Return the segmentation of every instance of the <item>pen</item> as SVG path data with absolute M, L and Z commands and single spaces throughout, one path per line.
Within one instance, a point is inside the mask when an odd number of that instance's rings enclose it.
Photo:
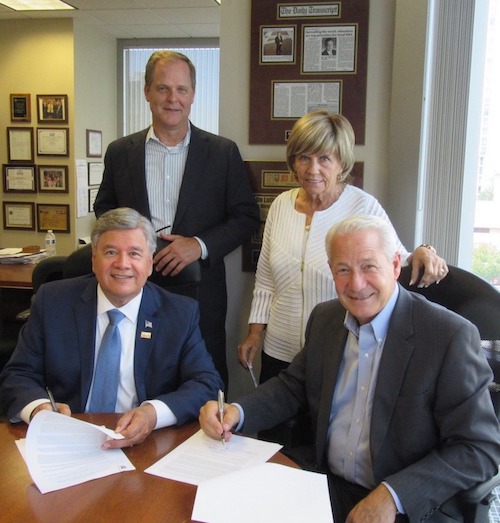
M 162 231 L 171 227 L 171 225 L 167 225 L 167 226 L 161 228 L 155 231 L 155 233 L 158 233 Z
M 46 391 L 48 395 L 53 411 L 59 413 L 59 410 L 56 404 L 53 396 L 49 388 L 47 387 L 46 386 Z
M 256 379 L 255 375 L 253 371 L 253 364 L 247 361 L 247 366 L 249 370 L 253 383 L 255 387 L 258 387 L 258 383 Z
M 218 390 L 218 406 L 220 422 L 221 424 L 223 423 L 224 411 L 224 403 L 225 405 L 224 393 L 222 390 Z M 223 445 L 225 445 L 224 430 L 221 435 L 221 441 Z

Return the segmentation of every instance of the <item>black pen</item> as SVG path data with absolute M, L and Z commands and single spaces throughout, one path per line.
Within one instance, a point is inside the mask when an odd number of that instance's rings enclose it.
M 47 387 L 46 386 L 46 391 L 48 395 L 53 411 L 58 413 L 60 412 L 56 404 L 53 396 L 49 388 Z
M 167 225 L 167 226 L 161 228 L 155 231 L 157 233 L 161 232 L 162 231 L 171 227 L 171 225 Z

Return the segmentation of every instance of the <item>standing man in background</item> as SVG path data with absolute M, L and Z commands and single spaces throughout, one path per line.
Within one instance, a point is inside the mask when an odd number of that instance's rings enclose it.
M 259 226 L 259 210 L 249 184 L 241 156 L 235 143 L 197 128 L 190 123 L 189 116 L 195 94 L 196 74 L 193 64 L 184 54 L 170 51 L 159 51 L 152 54 L 146 66 L 144 92 L 152 113 L 152 126 L 146 130 L 118 139 L 110 144 L 105 155 L 105 170 L 94 207 L 97 217 L 112 208 L 127 206 L 150 218 L 160 237 L 170 243 L 157 252 L 154 258 L 155 269 L 167 277 L 176 275 L 192 262 L 200 259 L 202 276 L 198 292 L 201 331 L 213 360 L 227 387 L 228 380 L 225 325 L 227 302 L 224 257 L 250 238 Z

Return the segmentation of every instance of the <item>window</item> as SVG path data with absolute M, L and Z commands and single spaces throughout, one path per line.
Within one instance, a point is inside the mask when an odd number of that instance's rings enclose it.
M 131 43 L 124 41 L 120 42 L 122 50 L 121 75 L 122 86 L 120 90 L 124 99 L 121 100 L 119 130 L 120 135 L 127 135 L 147 128 L 151 123 L 151 112 L 143 94 L 145 65 L 153 52 L 166 49 L 180 52 L 188 56 L 197 70 L 196 95 L 191 111 L 190 119 L 193 124 L 207 131 L 217 134 L 219 125 L 218 121 L 219 107 L 219 48 L 217 40 L 210 39 L 197 41 L 189 40 L 189 46 L 181 41 L 171 41 L 155 42 L 155 45 L 139 45 L 135 42 Z
M 481 126 L 479 137 L 479 156 L 478 160 L 473 242 L 472 271 L 490 282 L 500 286 L 500 132 L 500 9 L 499 2 L 490 0 L 489 6 L 487 30 L 486 51 L 484 63 L 484 81 L 482 97 Z

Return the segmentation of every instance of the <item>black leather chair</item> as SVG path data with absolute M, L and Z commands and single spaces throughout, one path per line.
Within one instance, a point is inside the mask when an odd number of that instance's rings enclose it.
M 481 337 L 483 349 L 493 372 L 494 380 L 490 385 L 490 391 L 497 417 L 500 413 L 500 294 L 495 287 L 479 277 L 465 270 L 449 265 L 449 275 L 438 284 L 424 288 L 419 288 L 413 284 L 410 288 L 411 266 L 403 267 L 399 280 L 402 286 L 411 291 L 421 294 L 431 301 L 442 305 L 466 318 L 477 326 Z M 458 495 L 466 523 L 488 523 L 489 519 L 488 513 L 491 502 L 496 497 L 493 490 L 500 485 L 500 466 L 499 473 L 488 481 L 480 484 Z

